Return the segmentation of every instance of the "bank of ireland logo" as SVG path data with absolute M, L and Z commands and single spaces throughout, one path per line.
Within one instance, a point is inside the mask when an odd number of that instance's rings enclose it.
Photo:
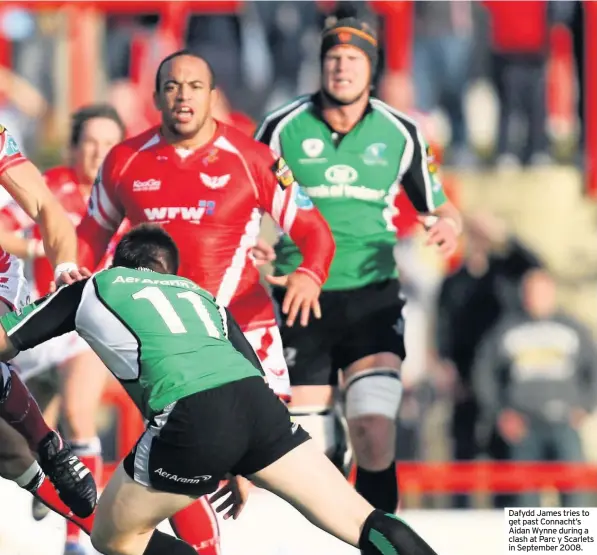
M 370 145 L 366 148 L 362 157 L 364 163 L 368 165 L 387 165 L 387 160 L 383 158 L 388 146 L 384 143 L 375 143 Z
M 315 158 L 319 156 L 323 152 L 324 146 L 324 142 L 320 139 L 314 138 L 305 139 L 302 143 L 302 148 L 306 155 L 310 158 Z
M 326 170 L 325 175 L 326 180 L 330 183 L 340 185 L 349 185 L 355 182 L 358 178 L 358 174 L 357 170 L 350 166 L 342 164 L 332 166 Z

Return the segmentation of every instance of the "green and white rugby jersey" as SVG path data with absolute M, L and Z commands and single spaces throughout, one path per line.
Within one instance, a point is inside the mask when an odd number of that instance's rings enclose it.
M 392 251 L 397 239 L 393 219 L 396 215 L 395 200 L 401 186 L 417 210 L 422 213 L 432 212 L 446 201 L 442 184 L 435 171 L 433 159 L 416 123 L 377 99 L 372 97 L 362 120 L 344 137 L 333 131 L 323 119 L 318 94 L 301 97 L 268 115 L 258 128 L 255 137 L 283 157 L 297 181 L 323 215 L 330 226 L 336 242 L 336 252 L 324 290 L 340 290 L 356 288 L 398 276 Z M 276 274 L 290 273 L 301 263 L 300 251 L 289 237 L 284 234 L 277 245 Z
M 91 278 L 60 289 L 55 293 L 41 299 L 19 311 L 6 314 L 0 321 L 12 343 L 19 351 L 33 347 L 51 338 L 75 330 L 85 339 L 111 372 L 123 385 L 147 420 L 170 403 L 194 393 L 248 377 L 263 375 L 256 356 L 237 326 L 225 309 L 217 305 L 213 296 L 188 279 L 142 270 L 114 268 L 97 273 Z

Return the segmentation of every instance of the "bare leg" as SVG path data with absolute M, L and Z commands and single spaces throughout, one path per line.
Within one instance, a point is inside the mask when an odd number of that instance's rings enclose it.
M 358 546 L 359 538 L 362 527 L 369 514 L 375 509 L 349 485 L 345 478 L 314 442 L 310 440 L 300 445 L 272 464 L 249 477 L 256 484 L 276 494 L 291 504 L 315 525 L 351 545 Z
M 96 512 L 95 521 L 91 536 L 91 540 L 94 548 L 105 555 L 143 555 L 158 524 L 197 500 L 183 495 L 160 492 L 134 482 L 126 473 L 120 463 L 100 498 Z

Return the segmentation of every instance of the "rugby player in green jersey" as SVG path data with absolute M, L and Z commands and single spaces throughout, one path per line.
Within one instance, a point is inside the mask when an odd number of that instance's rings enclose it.
M 434 555 L 434 551 L 403 521 L 374 508 L 356 492 L 298 424 L 291 422 L 288 410 L 267 385 L 259 359 L 226 308 L 219 306 L 212 295 L 190 280 L 176 276 L 179 252 L 170 236 L 158 226 L 143 224 L 123 236 L 116 249 L 112 268 L 65 287 L 0 319 L 0 358 L 6 360 L 53 337 L 75 330 L 85 339 L 127 391 L 148 422 L 147 429 L 113 475 L 100 498 L 91 537 L 93 546 L 104 555 L 196 555 L 195 548 L 155 529 L 158 524 L 194 502 L 200 496 L 215 492 L 225 476 L 231 479 L 222 496 L 219 491 L 211 498 L 222 499 L 228 516 L 237 516 L 247 497 L 233 495 L 235 476 L 243 476 L 288 501 L 315 525 L 359 549 L 364 555 Z
M 442 255 L 449 257 L 456 249 L 462 221 L 457 210 L 446 197 L 432 155 L 416 123 L 370 94 L 378 58 L 377 38 L 371 26 L 352 17 L 333 22 L 323 32 L 321 48 L 322 86 L 316 94 L 303 96 L 268 114 L 258 128 L 255 136 L 279 154 L 302 188 L 305 203 L 313 202 L 330 225 L 336 244 L 336 254 L 320 298 L 322 318 L 310 321 L 306 327 L 280 325 L 292 389 L 291 413 L 333 459 L 337 459 L 336 421 L 332 407 L 340 368 L 343 406 L 356 463 L 356 488 L 374 507 L 394 513 L 398 502 L 395 456 L 396 420 L 402 394 L 400 367 L 405 358 L 403 301 L 393 252 L 397 239 L 395 198 L 403 190 L 419 213 L 428 231 L 428 244 L 437 246 Z M 300 264 L 301 254 L 290 238 L 282 234 L 273 253 L 263 253 L 274 261 L 275 275 L 286 275 Z M 284 293 L 276 276 L 268 279 L 274 286 L 274 298 L 280 303 Z

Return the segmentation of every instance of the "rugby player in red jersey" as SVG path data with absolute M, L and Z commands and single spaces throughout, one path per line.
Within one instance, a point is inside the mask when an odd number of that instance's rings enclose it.
M 157 71 L 154 98 L 163 123 L 114 147 L 103 162 L 91 194 L 88 212 L 78 228 L 80 261 L 94 268 L 125 217 L 134 225 L 149 221 L 162 225 L 178 245 L 181 259 L 179 274 L 194 281 L 212 293 L 220 304 L 228 307 L 261 360 L 270 386 L 284 400 L 290 395 L 289 380 L 273 306 L 250 253 L 259 233 L 262 214 L 268 212 L 282 231 L 290 236 L 301 250 L 303 261 L 296 271 L 286 276 L 267 278 L 273 283 L 287 287 L 282 309 L 289 323 L 306 325 L 311 314 L 320 316 L 318 297 L 333 257 L 335 246 L 328 225 L 299 186 L 283 159 L 244 133 L 212 118 L 212 110 L 217 98 L 212 69 L 202 58 L 188 51 L 179 51 L 165 58 Z M 178 535 L 205 555 L 218 554 L 219 546 L 200 525 L 214 515 L 202 499 L 175 516 L 171 522 Z M 218 535 L 214 517 L 212 533 Z

